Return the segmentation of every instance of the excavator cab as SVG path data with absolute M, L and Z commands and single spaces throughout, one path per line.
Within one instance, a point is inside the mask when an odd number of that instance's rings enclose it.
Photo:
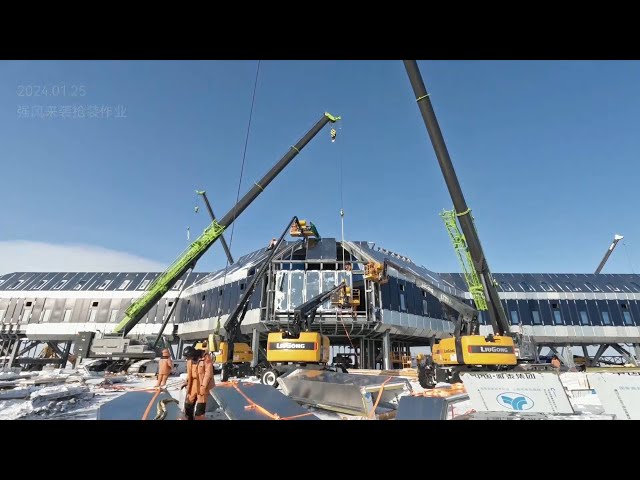
M 294 222 L 291 226 L 290 231 L 290 235 L 293 237 L 314 237 L 319 239 L 320 236 L 314 224 L 305 220 L 299 220 L 298 222 Z

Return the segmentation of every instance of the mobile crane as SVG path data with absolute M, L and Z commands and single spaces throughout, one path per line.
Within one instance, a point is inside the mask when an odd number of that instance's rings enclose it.
M 528 362 L 534 362 L 536 358 L 535 344 L 518 332 L 512 332 L 483 251 L 470 210 L 466 203 L 418 66 L 415 60 L 405 60 L 404 65 L 448 189 L 454 205 L 454 210 L 442 214 L 443 218 L 463 266 L 465 277 L 477 309 L 486 311 L 495 334 L 484 336 L 479 334 L 477 322 L 462 321 L 457 323 L 453 337 L 440 340 L 439 344 L 433 346 L 431 358 L 418 366 L 426 373 L 422 377 L 450 379 L 456 380 L 463 369 L 511 369 Z M 458 221 L 462 232 L 458 231 Z
M 225 338 L 222 342 L 213 334 L 209 334 L 208 343 L 211 351 L 221 352 L 216 355 L 215 363 L 221 365 L 222 375 L 222 381 L 226 382 L 230 377 L 242 377 L 253 373 L 252 365 L 253 355 L 249 340 L 240 330 L 241 324 L 245 317 L 251 299 L 257 287 L 266 276 L 271 262 L 281 252 L 280 247 L 288 231 L 294 236 L 304 236 L 303 240 L 294 244 L 290 248 L 294 249 L 309 236 L 304 234 L 309 231 L 305 221 L 300 221 L 297 216 L 294 216 L 276 242 L 270 245 L 270 253 L 246 287 L 245 291 L 238 303 L 225 322 L 224 326 Z
M 336 370 L 329 366 L 330 352 L 330 339 L 319 332 L 311 332 L 311 326 L 314 321 L 317 310 L 326 300 L 331 299 L 331 303 L 339 308 L 352 308 L 360 303 L 359 290 L 352 290 L 344 281 L 335 287 L 312 298 L 294 309 L 294 318 L 289 328 L 268 334 L 266 355 L 267 365 L 261 372 L 261 384 L 276 386 L 277 378 L 301 367 L 322 370 Z M 337 366 L 343 373 L 347 373 L 346 368 L 341 364 Z
M 192 270 L 196 263 L 224 232 L 260 194 L 283 169 L 289 164 L 326 124 L 336 122 L 342 118 L 325 112 L 312 128 L 258 181 L 220 221 L 213 221 L 195 241 L 174 262 L 168 269 L 157 277 L 148 287 L 146 291 L 127 308 L 122 319 L 111 334 L 103 334 L 103 338 L 93 340 L 94 332 L 79 332 L 78 338 L 81 342 L 79 349 L 79 357 L 90 358 L 114 358 L 125 359 L 154 357 L 159 352 L 144 349 L 150 345 L 134 345 L 136 341 L 124 338 L 151 309 L 176 283 L 184 274 Z M 126 364 L 121 368 L 126 369 Z

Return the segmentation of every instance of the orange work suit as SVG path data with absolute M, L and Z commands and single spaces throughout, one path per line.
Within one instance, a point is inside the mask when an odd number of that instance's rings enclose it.
M 213 362 L 209 354 L 205 354 L 197 360 L 188 360 L 187 365 L 187 386 L 186 384 L 187 396 L 185 402 L 185 409 L 190 410 L 195 403 L 195 419 L 204 419 L 206 405 L 210 390 L 215 386 L 213 366 Z
M 173 367 L 173 360 L 169 357 L 163 357 L 159 362 L 158 381 L 156 386 L 163 387 L 165 386 L 169 376 L 171 374 Z

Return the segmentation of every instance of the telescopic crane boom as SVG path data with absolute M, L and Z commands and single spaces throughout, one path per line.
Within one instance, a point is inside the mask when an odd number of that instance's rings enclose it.
M 174 263 L 151 283 L 148 288 L 125 312 L 124 317 L 114 330 L 115 334 L 124 336 L 131 331 L 140 320 L 189 269 L 194 267 L 196 263 L 221 235 L 228 226 L 232 224 L 282 170 L 287 166 L 327 123 L 334 123 L 341 118 L 325 113 L 317 123 L 259 180 L 221 220 L 212 222 L 204 231 Z
M 448 189 L 453 202 L 457 218 L 460 224 L 471 258 L 473 266 L 480 277 L 485 295 L 489 320 L 495 333 L 499 335 L 504 335 L 510 331 L 510 326 L 498 294 L 477 233 L 470 210 L 467 205 L 457 177 L 427 91 L 417 64 L 415 60 L 404 60 L 404 64 L 420 110 Z
M 615 233 L 614 238 L 614 239 L 610 246 L 605 254 L 605 255 L 594 273 L 598 274 L 601 272 L 613 251 L 617 245 L 618 242 L 624 238 L 623 236 L 616 234 Z

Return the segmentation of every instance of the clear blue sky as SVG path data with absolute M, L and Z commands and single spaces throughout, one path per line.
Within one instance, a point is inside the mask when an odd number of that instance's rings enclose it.
M 54 244 L 82 244 L 125 252 L 167 265 L 187 246 L 186 229 L 190 225 L 193 239 L 208 224 L 206 212 L 193 190 L 206 189 L 218 216 L 222 216 L 235 202 L 257 61 L 133 61 L 11 62 L 0 63 L 0 154 L 2 170 L 0 243 L 24 240 Z M 615 233 L 624 234 L 627 250 L 621 243 L 603 272 L 631 273 L 627 252 L 637 273 L 640 268 L 640 225 L 638 221 L 640 61 L 419 61 L 420 66 L 468 203 L 472 209 L 493 272 L 593 272 Z M 342 116 L 335 145 L 331 143 L 327 126 L 236 222 L 232 250 L 236 257 L 267 244 L 294 214 L 314 222 L 323 236 L 340 237 L 340 161 L 344 172 L 345 235 L 348 239 L 374 241 L 436 271 L 460 271 L 439 212 L 452 205 L 401 60 L 390 61 L 262 61 L 241 191 L 242 195 L 326 111 Z M 127 118 L 59 118 L 19 118 L 18 107 L 50 106 L 124 105 Z M 201 272 L 223 267 L 226 261 L 220 244 L 215 244 L 198 266 Z M 65 86 L 66 96 L 26 97 L 26 86 Z

